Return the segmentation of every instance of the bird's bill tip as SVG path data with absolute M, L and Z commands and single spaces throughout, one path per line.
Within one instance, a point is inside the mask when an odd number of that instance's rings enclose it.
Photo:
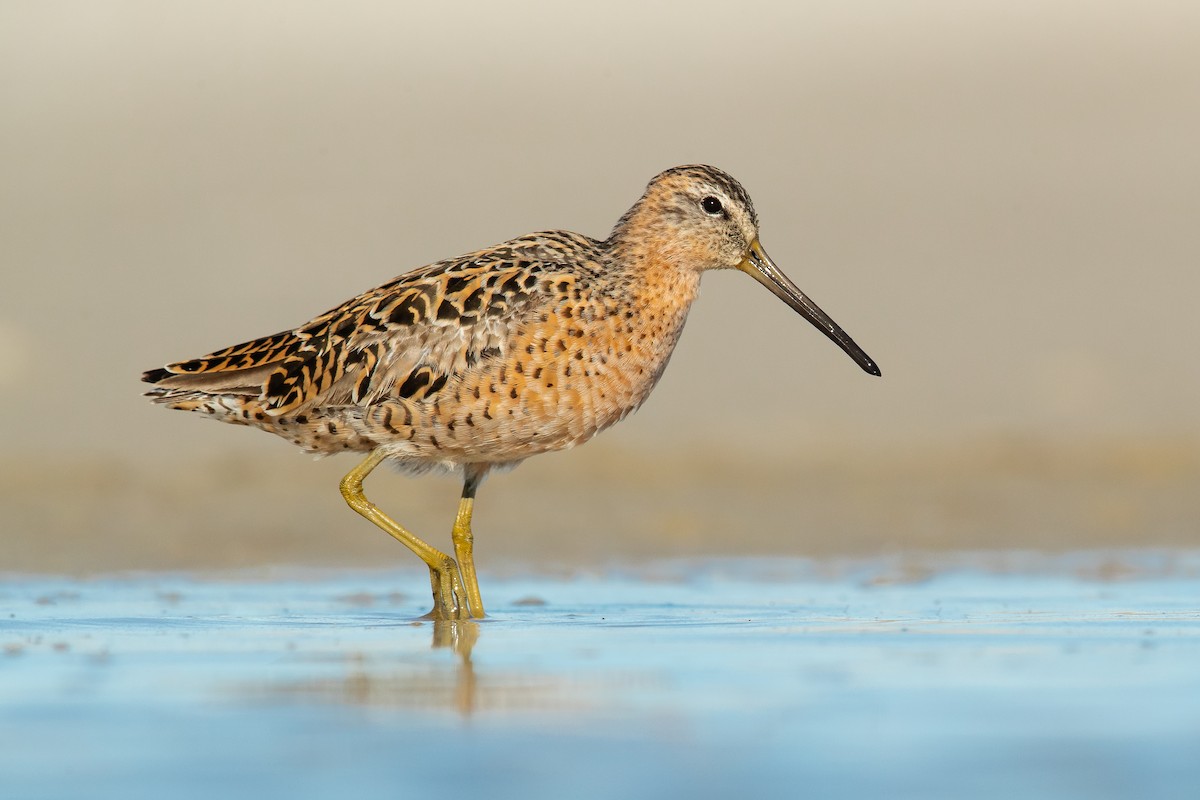
M 750 245 L 743 260 L 737 265 L 738 269 L 752 276 L 835 343 L 867 373 L 876 376 L 881 376 L 881 371 L 876 363 L 856 344 L 852 338 L 794 284 L 774 263 L 756 238 Z

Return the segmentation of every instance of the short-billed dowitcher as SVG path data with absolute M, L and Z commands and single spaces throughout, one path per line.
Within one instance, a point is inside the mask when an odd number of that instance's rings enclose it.
M 430 567 L 435 619 L 484 616 L 473 557 L 472 512 L 476 490 L 490 469 L 513 466 L 534 454 L 578 446 L 642 405 L 665 369 L 706 270 L 736 268 L 751 275 L 831 339 L 871 375 L 881 371 L 856 343 L 778 269 L 758 241 L 758 220 L 748 194 L 736 180 L 712 166 L 676 166 L 655 177 L 604 242 L 564 230 L 536 233 L 414 270 L 353 298 L 300 327 L 144 373 L 154 402 L 269 431 L 319 455 L 355 450 L 369 455 L 341 480 L 341 493 L 352 508 L 413 550 Z M 363 493 L 362 480 L 384 461 L 413 473 L 435 468 L 461 471 L 464 485 L 452 536 L 454 558 L 427 544 L 379 510 Z

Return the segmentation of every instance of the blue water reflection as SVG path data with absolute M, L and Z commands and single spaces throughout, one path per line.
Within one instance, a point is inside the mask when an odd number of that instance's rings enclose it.
M 419 619 L 424 598 L 397 596 L 395 586 L 419 585 L 419 574 L 344 572 L 201 578 L 166 574 L 90 581 L 12 577 L 0 585 L 0 775 L 8 797 L 139 797 L 290 796 L 415 797 L 449 792 L 463 797 L 725 797 L 768 794 L 821 797 L 1191 797 L 1200 775 L 1200 554 L 1120 555 L 1129 568 L 1107 578 L 1094 555 L 1073 556 L 996 571 L 961 562 L 916 570 L 885 562 L 831 565 L 798 561 L 676 562 L 565 577 L 484 578 L 493 616 L 481 622 L 436 625 Z

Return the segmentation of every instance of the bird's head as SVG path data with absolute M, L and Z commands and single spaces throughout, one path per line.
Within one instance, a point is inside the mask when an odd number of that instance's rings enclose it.
M 844 350 L 863 370 L 873 375 L 881 375 L 879 368 L 855 342 L 775 265 L 760 243 L 758 220 L 751 198 L 739 182 L 721 170 L 707 165 L 687 165 L 666 170 L 651 180 L 641 198 L 618 222 L 609 241 L 635 261 L 700 272 L 713 269 L 738 269 L 752 276 Z

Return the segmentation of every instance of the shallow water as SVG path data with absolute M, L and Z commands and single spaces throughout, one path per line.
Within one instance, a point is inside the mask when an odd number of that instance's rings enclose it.
M 1200 766 L 1200 553 L 1063 557 L 1046 566 L 1034 557 L 998 571 L 967 558 L 914 570 L 895 563 L 776 560 L 669 562 L 565 576 L 483 577 L 491 617 L 481 622 L 437 625 L 416 618 L 425 608 L 419 572 L 287 572 L 202 577 L 168 574 L 86 580 L 10 576 L 0 587 L 0 736 L 0 769 L 7 797 L 137 797 L 290 796 L 416 797 L 437 792 L 480 797 L 722 797 L 767 794 L 824 797 L 1193 797 Z

